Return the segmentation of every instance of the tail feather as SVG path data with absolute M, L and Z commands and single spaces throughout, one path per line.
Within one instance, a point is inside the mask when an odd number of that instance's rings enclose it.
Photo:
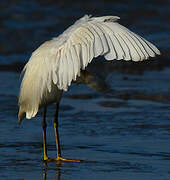
M 24 118 L 26 113 L 23 111 L 21 107 L 19 108 L 18 117 L 18 124 L 22 124 L 21 123 Z
M 41 76 L 38 75 L 41 74 L 40 70 L 42 69 L 37 61 L 37 59 L 35 59 L 35 62 L 30 59 L 30 60 L 26 65 L 23 70 L 25 73 L 21 84 L 18 102 L 19 106 L 18 121 L 18 123 L 21 123 L 25 116 L 28 119 L 30 119 L 36 115 L 37 114 L 40 103 L 41 98 L 41 94 L 43 94 L 41 91 L 42 82 L 41 79 L 42 79 Z

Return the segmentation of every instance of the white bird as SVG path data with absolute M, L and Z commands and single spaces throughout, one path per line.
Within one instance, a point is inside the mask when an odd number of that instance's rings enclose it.
M 58 114 L 59 104 L 62 94 L 62 90 L 67 91 L 68 88 L 73 80 L 75 81 L 80 74 L 81 70 L 84 70 L 94 57 L 104 56 L 106 60 L 124 60 L 141 61 L 150 57 L 154 57 L 156 54 L 160 55 L 160 51 L 152 44 L 143 38 L 124 27 L 116 21 L 121 18 L 114 16 L 93 17 L 86 15 L 78 20 L 58 37 L 44 43 L 36 50 L 33 53 L 28 62 L 25 66 L 23 71 L 25 72 L 21 85 L 19 97 L 19 106 L 18 121 L 20 124 L 25 115 L 28 120 L 36 116 L 37 113 L 40 107 L 44 107 L 44 112 L 42 125 L 43 129 L 44 159 L 44 161 L 50 161 L 54 160 L 59 161 L 80 161 L 78 160 L 73 160 L 62 158 L 59 141 L 58 126 Z M 56 110 L 54 124 L 56 137 L 57 155 L 57 159 L 51 159 L 47 156 L 46 139 L 46 110 L 48 105 L 55 102 L 56 102 Z

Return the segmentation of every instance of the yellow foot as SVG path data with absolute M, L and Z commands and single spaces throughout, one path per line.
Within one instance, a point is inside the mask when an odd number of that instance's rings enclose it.
M 70 159 L 59 157 L 58 157 L 54 159 L 52 159 L 47 157 L 43 159 L 45 160 L 43 161 L 48 162 L 54 162 L 55 161 L 60 162 L 64 161 L 71 162 L 80 162 L 83 160 L 76 160 Z
M 77 162 L 81 162 L 81 160 L 76 160 L 70 159 L 59 157 L 58 157 L 54 160 L 57 161 L 64 161 Z

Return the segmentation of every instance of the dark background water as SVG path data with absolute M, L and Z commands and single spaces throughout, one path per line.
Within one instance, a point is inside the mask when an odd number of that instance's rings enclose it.
M 60 180 L 69 179 L 86 179 L 147 180 L 170 180 L 170 175 L 170 75 L 170 57 L 170 13 L 169 9 L 170 5 L 170 0 L 118 0 L 92 0 L 81 1 L 61 0 L 0 0 L 0 179 L 4 180 L 16 180 L 27 179 L 31 180 L 44 179 L 56 179 Z M 33 51 L 43 42 L 51 38 L 60 34 L 76 20 L 85 14 L 91 14 L 95 16 L 108 15 L 116 15 L 121 17 L 119 22 L 147 39 L 159 47 L 163 54 L 151 60 L 140 63 L 126 62 L 106 62 L 101 58 L 96 60 L 87 68 L 88 72 L 85 77 L 85 84 L 73 84 L 68 92 L 64 93 L 61 103 L 59 117 L 62 146 L 64 157 L 75 158 L 85 160 L 83 163 L 61 163 L 63 164 L 49 163 L 46 167 L 42 161 L 43 156 L 42 142 L 41 111 L 35 119 L 24 121 L 20 128 L 17 124 L 17 99 L 20 83 L 20 72 Z M 48 140 L 47 144 L 50 157 L 55 157 L 56 150 L 53 129 L 53 115 L 55 110 L 55 106 L 51 105 L 48 110 L 48 115 L 47 119 L 48 123 Z

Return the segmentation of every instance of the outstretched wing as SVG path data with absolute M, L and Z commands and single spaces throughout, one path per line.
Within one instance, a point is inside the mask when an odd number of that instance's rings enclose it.
M 157 54 L 160 54 L 160 51 L 152 44 L 138 35 L 137 35 L 115 21 L 120 18 L 115 16 L 94 17 L 90 18 L 90 17 L 86 15 L 78 21 L 57 38 L 52 39 L 52 40 L 45 43 L 38 49 L 32 54 L 35 56 L 44 50 L 43 55 L 46 65 L 46 76 L 44 73 L 43 81 L 46 82 L 49 91 L 50 93 L 51 87 L 51 82 L 57 85 L 58 88 L 62 90 L 67 90 L 69 85 L 71 84 L 72 80 L 76 80 L 76 78 L 80 73 L 80 69 L 85 69 L 87 65 L 91 62 L 94 57 L 100 56 L 104 56 L 106 60 L 119 60 L 121 59 L 126 60 L 141 61 L 148 58 L 149 56 L 153 57 Z

